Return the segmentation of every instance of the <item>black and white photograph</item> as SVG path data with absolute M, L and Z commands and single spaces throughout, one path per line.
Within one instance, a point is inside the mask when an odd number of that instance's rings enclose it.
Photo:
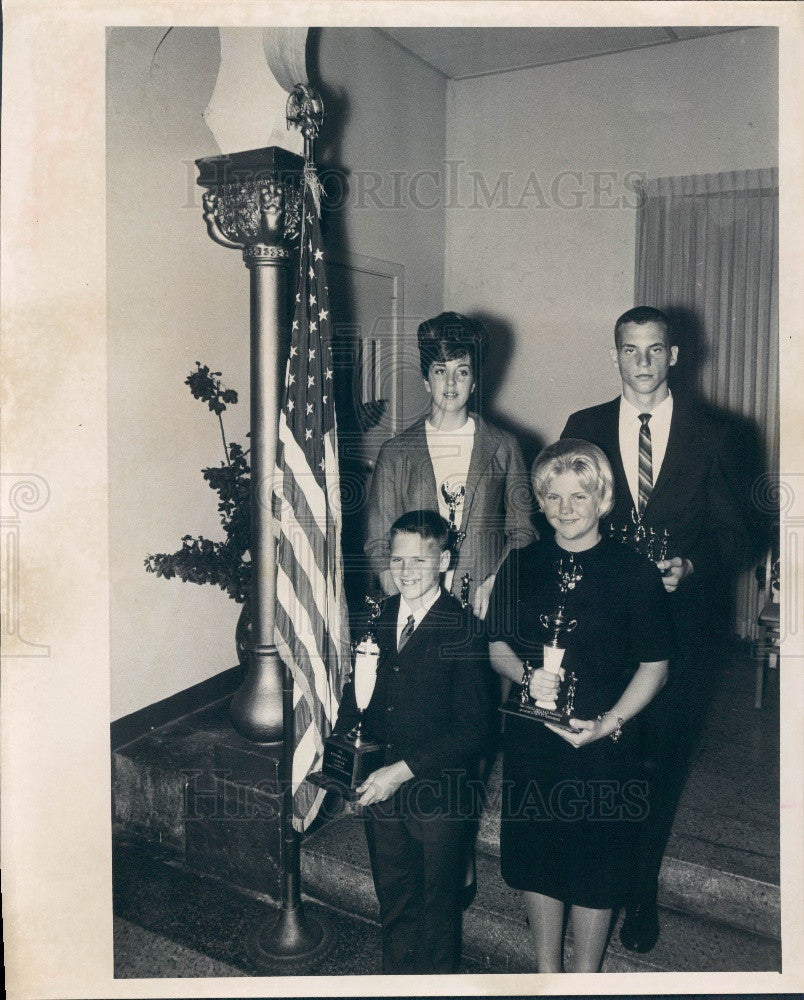
M 3 828 L 6 965 L 11 998 L 347 995 L 501 995 L 795 991 L 801 988 L 801 581 L 804 493 L 797 331 L 801 286 L 794 208 L 802 143 L 788 89 L 800 77 L 801 33 L 796 4 L 343 4 L 206 4 L 40 7 L 17 0 L 4 11 L 4 117 Z

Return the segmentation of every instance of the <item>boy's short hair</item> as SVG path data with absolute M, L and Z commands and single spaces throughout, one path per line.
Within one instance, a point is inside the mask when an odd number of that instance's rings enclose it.
M 432 540 L 437 543 L 441 552 L 449 548 L 449 523 L 436 511 L 427 509 L 410 511 L 403 514 L 392 525 L 390 531 L 391 540 L 398 533 L 416 534 L 426 541 Z
M 543 449 L 534 461 L 531 471 L 531 477 L 535 494 L 540 501 L 544 500 L 551 480 L 556 476 L 568 471 L 574 472 L 585 489 L 598 496 L 598 511 L 600 516 L 604 516 L 612 509 L 614 501 L 614 479 L 611 466 L 603 451 L 596 445 L 581 439 L 568 438 L 559 441 Z
M 488 350 L 488 334 L 482 322 L 454 312 L 444 312 L 434 318 L 424 321 L 418 328 L 418 340 L 421 370 L 424 380 L 428 377 L 430 366 L 434 361 L 449 361 L 468 355 L 471 359 L 473 376 L 477 380 Z
M 644 325 L 648 323 L 656 323 L 662 327 L 668 347 L 674 345 L 674 338 L 671 324 L 666 314 L 657 308 L 646 306 L 639 306 L 628 310 L 617 319 L 614 330 L 615 347 L 620 348 L 620 333 L 623 326 L 630 323 L 637 325 Z

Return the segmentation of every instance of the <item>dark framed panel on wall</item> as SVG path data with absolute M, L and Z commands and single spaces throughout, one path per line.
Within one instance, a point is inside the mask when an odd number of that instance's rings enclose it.
M 332 313 L 334 378 L 336 398 L 343 509 L 343 548 L 346 585 L 350 606 L 361 607 L 363 595 L 371 588 L 371 578 L 364 555 L 366 496 L 371 473 L 382 443 L 402 429 L 403 411 L 404 356 L 401 343 L 404 294 L 404 265 L 362 255 L 347 253 L 327 260 L 330 307 Z
M 327 261 L 328 277 L 333 324 L 333 350 L 335 357 L 339 427 L 342 455 L 348 459 L 361 459 L 372 467 L 382 442 L 402 428 L 402 383 L 401 318 L 403 314 L 404 268 L 402 264 L 356 254 L 344 254 Z

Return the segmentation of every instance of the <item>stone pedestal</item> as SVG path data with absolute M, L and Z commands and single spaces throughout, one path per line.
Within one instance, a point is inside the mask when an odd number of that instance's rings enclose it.
M 267 894 L 276 899 L 281 895 L 279 858 L 281 835 L 281 799 L 278 782 L 278 758 L 282 750 L 257 747 L 233 732 L 231 738 L 215 747 L 213 768 L 200 772 L 189 779 L 187 786 L 185 826 L 186 862 L 189 867 L 214 875 L 228 882 Z
M 174 850 L 178 859 L 198 873 L 214 875 L 239 886 L 281 898 L 280 859 L 281 840 L 279 770 L 281 747 L 267 748 L 256 745 L 235 732 L 230 721 L 227 701 L 222 701 L 137 739 L 113 754 L 113 797 L 116 828 Z

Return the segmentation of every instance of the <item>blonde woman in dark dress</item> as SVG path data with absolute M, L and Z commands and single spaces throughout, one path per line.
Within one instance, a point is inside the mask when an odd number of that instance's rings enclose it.
M 562 932 L 567 906 L 573 931 L 571 972 L 599 972 L 614 909 L 624 903 L 629 890 L 636 834 L 647 810 L 647 788 L 636 751 L 633 721 L 665 684 L 671 647 L 671 629 L 667 597 L 658 570 L 647 558 L 601 535 L 598 520 L 612 508 L 613 475 L 602 450 L 587 442 L 569 438 L 543 449 L 532 469 L 533 492 L 556 536 L 511 553 L 500 572 L 489 615 L 490 651 L 494 670 L 518 683 L 523 680 L 523 661 L 536 659 L 548 638 L 540 616 L 554 614 L 563 596 L 567 620 L 578 623 L 566 636 L 561 669 L 577 678 L 571 730 L 533 719 L 506 716 L 501 835 L 501 862 L 504 881 L 523 894 L 539 972 L 564 971 Z M 541 667 L 530 675 L 530 695 L 541 701 L 552 701 L 558 689 L 559 677 Z M 563 595 L 559 590 L 559 570 L 573 566 L 577 582 Z

